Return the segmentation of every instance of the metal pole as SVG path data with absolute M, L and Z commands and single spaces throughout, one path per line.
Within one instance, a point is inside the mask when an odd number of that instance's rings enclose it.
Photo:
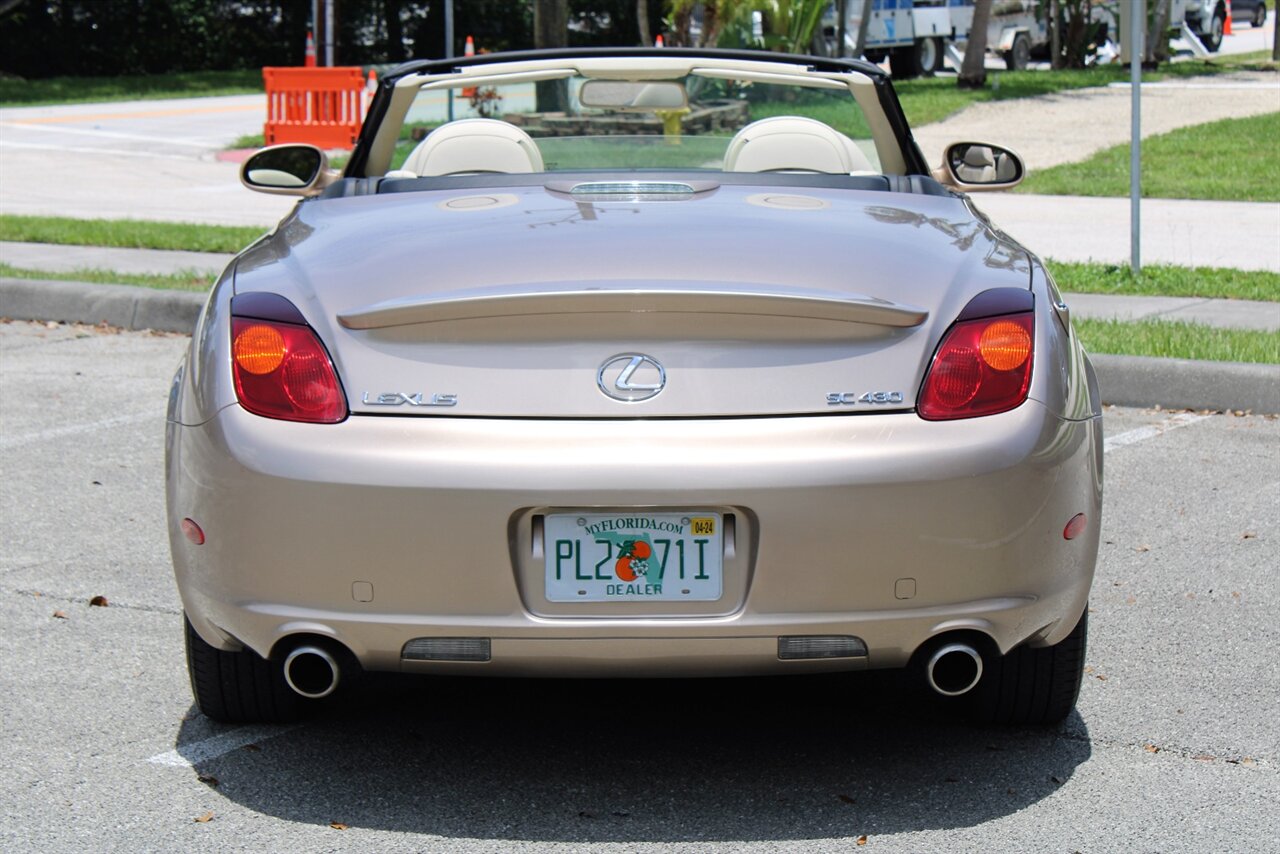
M 325 10 L 325 67 L 334 67 L 334 4 L 333 0 L 324 0 Z
M 1144 27 L 1143 0 L 1131 0 L 1130 30 L 1131 116 L 1130 198 L 1131 204 L 1131 269 L 1135 274 L 1141 271 L 1140 252 L 1140 143 L 1141 62 L 1143 57 L 1142 40 Z
M 445 0 L 444 6 L 445 26 L 445 44 L 444 55 L 447 60 L 454 57 L 454 5 L 453 0 Z M 447 115 L 448 121 L 454 121 L 454 111 L 453 88 L 445 89 L 447 96 Z

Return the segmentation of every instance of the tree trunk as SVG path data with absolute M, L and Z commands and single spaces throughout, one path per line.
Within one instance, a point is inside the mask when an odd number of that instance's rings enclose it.
M 992 0 L 976 0 L 972 24 L 962 65 L 957 81 L 958 87 L 971 89 L 984 88 L 986 79 L 985 58 L 987 42 L 987 32 Z
M 1280 61 L 1280 21 L 1274 22 L 1273 45 L 1271 57 L 1272 61 Z M 1274 7 L 1275 14 L 1280 14 L 1280 6 Z
M 836 38 L 837 42 L 835 56 L 842 59 L 846 53 L 845 43 L 847 36 L 847 10 L 848 0 L 837 0 L 836 8 L 837 10 L 837 27 Z
M 1167 62 L 1169 58 L 1169 33 L 1171 10 L 1171 0 L 1156 0 L 1156 7 L 1154 11 L 1153 19 L 1146 43 L 1146 50 L 1145 63 L 1153 66 L 1163 62 Z
M 1050 20 L 1049 24 L 1051 37 L 1051 68 L 1056 70 L 1062 68 L 1061 43 L 1061 34 L 1060 30 L 1061 18 L 1061 11 L 1059 7 L 1059 0 L 1050 0 Z
M 568 0 L 536 0 L 534 7 L 534 36 L 535 48 L 540 49 L 558 48 L 567 46 L 568 34 Z M 535 83 L 537 112 L 562 112 L 567 110 L 568 101 L 567 92 L 567 80 L 552 80 Z
M 863 0 L 862 15 L 859 24 L 859 28 L 854 51 L 854 59 L 862 58 L 865 51 L 867 37 L 872 10 L 873 0 Z
M 652 46 L 654 39 L 650 31 L 649 18 L 648 0 L 637 0 L 636 7 L 636 12 L 638 24 L 640 42 L 641 46 Z
M 403 25 L 401 19 L 401 0 L 384 0 L 383 4 L 388 46 L 387 59 L 396 62 L 402 62 L 407 58 L 404 43 Z

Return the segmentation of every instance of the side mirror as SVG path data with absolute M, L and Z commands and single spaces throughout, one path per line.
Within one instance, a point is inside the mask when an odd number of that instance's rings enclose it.
M 1017 186 L 1026 176 L 1026 167 L 1019 155 L 1009 149 L 988 143 L 974 142 L 958 142 L 950 145 L 945 150 L 942 165 L 933 171 L 933 177 L 943 184 L 964 192 L 1004 190 Z
M 240 180 L 247 188 L 264 193 L 305 196 L 316 195 L 337 178 L 338 172 L 329 169 L 327 155 L 316 146 L 297 144 L 285 144 L 266 148 L 254 154 L 241 165 Z

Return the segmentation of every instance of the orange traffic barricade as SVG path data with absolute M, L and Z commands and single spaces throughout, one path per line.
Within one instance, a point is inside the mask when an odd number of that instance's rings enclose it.
M 267 100 L 267 118 L 264 128 L 265 145 L 285 143 L 308 143 L 324 149 L 353 148 L 361 127 L 364 108 L 365 80 L 359 67 L 265 67 L 263 71 Z

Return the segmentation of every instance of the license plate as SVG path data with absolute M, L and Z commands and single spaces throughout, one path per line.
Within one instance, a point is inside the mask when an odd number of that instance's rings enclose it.
M 549 514 L 544 521 L 545 587 L 548 602 L 652 601 L 715 601 L 722 596 L 722 518 L 720 514 L 700 512 L 653 513 L 640 512 Z

